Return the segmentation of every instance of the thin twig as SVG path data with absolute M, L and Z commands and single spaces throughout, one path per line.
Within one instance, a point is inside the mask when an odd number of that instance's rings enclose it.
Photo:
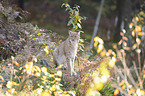
M 140 76 L 139 76 L 136 66 L 135 61 L 133 61 L 133 63 L 136 75 L 137 75 L 138 79 L 141 89 L 143 89 L 143 88 Z

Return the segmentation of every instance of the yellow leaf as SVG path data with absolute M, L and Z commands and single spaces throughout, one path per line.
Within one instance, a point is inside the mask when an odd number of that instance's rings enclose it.
M 137 46 L 137 44 L 134 44 L 132 47 L 134 50 Z
M 62 41 L 61 39 L 58 43 L 58 46 Z
M 8 89 L 8 93 L 9 92 L 12 94 L 16 94 L 17 93 L 14 88 L 10 88 L 12 89 Z
M 138 26 L 138 31 L 140 32 L 142 30 L 140 26 Z
M 119 86 L 122 86 L 125 82 L 123 80 L 120 84 L 119 82 Z
M 97 53 L 99 53 L 103 50 L 98 48 L 97 51 Z
M 12 88 L 13 85 L 19 86 L 17 85 L 20 85 L 15 82 L 13 81 L 8 81 L 6 86 L 8 87 L 6 88 Z
M 41 68 L 42 72 L 47 73 L 47 68 L 45 67 L 43 67 Z
M 126 85 L 124 85 L 123 84 L 122 89 L 125 89 L 126 87 Z
M 131 95 L 135 90 L 136 89 L 131 89 L 128 93 L 128 95 Z
M 98 41 L 100 44 L 104 44 L 104 41 L 100 38 L 99 37 Z
M 89 62 L 87 61 L 89 60 L 85 60 L 85 63 Z
M 49 77 L 54 77 L 54 75 L 53 74 L 49 74 Z
M 124 35 L 123 32 L 120 32 L 120 35 L 123 36 Z
M 138 32 L 139 37 L 140 36 L 143 36 L 145 34 L 142 32 Z
M 22 78 L 20 75 L 19 78 Z
M 46 54 L 49 54 L 48 46 L 45 46 L 44 52 L 45 50 Z
M 37 72 L 33 75 L 37 77 L 41 75 L 39 72 Z
M 99 37 L 97 35 L 94 39 L 94 41 L 98 41 Z
M 58 70 L 60 71 L 57 71 L 56 75 L 61 77 L 62 75 L 62 71 Z
M 17 66 L 20 66 L 18 65 L 20 64 L 15 61 L 12 62 Z
M 33 62 L 32 61 L 27 63 L 29 64 L 27 65 L 30 65 L 32 67 L 33 66 Z
M 145 74 L 143 74 L 143 78 L 145 78 Z
M 93 88 L 88 88 L 86 94 L 86 96 L 94 96 L 94 95 L 96 92 L 97 91 Z
M 51 85 L 53 86 L 49 89 L 52 91 L 55 91 L 56 89 L 56 85 Z
M 105 53 L 107 52 L 103 51 L 100 53 L 101 57 L 103 57 L 107 54 Z
M 141 27 L 140 26 L 136 26 L 135 29 L 136 32 L 140 32 L 141 31 Z
M 1 78 L 3 83 L 4 79 L 0 74 L 0 80 Z
M 140 42 L 142 41 L 138 38 L 136 38 L 137 45 L 138 44 L 142 43 Z
M 109 55 L 113 54 L 112 53 L 112 50 L 110 48 L 108 51 Z
M 55 78 L 56 81 L 61 81 L 61 78 Z
M 96 90 L 100 90 L 99 91 L 103 88 L 104 84 L 100 81 L 94 84 Z
M 141 10 L 139 14 L 141 15 L 144 15 L 144 12 L 142 11 Z
M 137 17 L 135 17 L 136 21 L 139 21 L 139 18 Z
M 141 95 L 145 95 L 145 91 L 141 90 L 140 91 Z
M 38 66 L 34 66 L 37 72 L 41 72 L 41 70 Z
M 41 35 L 41 33 L 36 34 L 39 35 Z
M 61 69 L 63 66 L 63 64 L 62 64 L 58 66 L 57 69 Z
M 99 41 L 95 41 L 94 46 L 95 48 L 97 46 L 98 42 Z
M 26 71 L 27 73 L 31 75 L 32 75 L 32 74 L 34 71 L 33 62 L 29 62 L 25 65 Z
M 12 87 L 12 83 L 13 82 L 9 81 L 7 83 L 7 88 L 11 88 Z
M 32 37 L 32 34 L 29 36 Z
M 130 23 L 129 26 L 129 28 L 132 28 L 133 27 L 133 23 Z
M 108 79 L 110 76 L 110 71 L 107 69 L 103 69 L 101 70 L 100 71 L 100 72 L 102 76 L 106 76 Z
M 122 38 L 118 43 L 118 45 L 121 45 L 122 42 Z
M 108 64 L 109 68 L 113 68 L 115 65 L 115 61 L 111 59 L 109 63 Z
M 134 38 L 135 36 L 135 32 L 133 30 L 131 33 Z
M 50 82 L 52 83 L 52 84 L 56 82 L 56 80 L 54 80 Z
M 119 94 L 119 89 L 115 89 L 114 94 L 115 95 Z
M 123 45 L 126 46 L 127 46 L 127 43 L 124 41 L 123 40 Z
M 97 53 L 100 53 L 103 49 L 103 45 L 101 44 L 99 44 L 97 51 Z
M 114 52 L 112 52 L 113 57 L 116 57 L 116 53 Z
M 123 39 L 127 41 L 128 41 L 128 38 L 124 36 Z
M 51 96 L 51 95 L 49 91 L 43 91 L 41 94 L 41 96 Z
M 22 70 L 23 67 L 20 67 L 19 70 Z

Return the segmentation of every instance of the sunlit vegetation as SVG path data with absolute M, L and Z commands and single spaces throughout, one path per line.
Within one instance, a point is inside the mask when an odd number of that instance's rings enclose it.
M 104 43 L 102 39 L 98 37 L 95 37 L 94 40 L 95 41 L 94 46 L 97 47 L 97 53 L 100 53 L 100 56 L 103 57 L 109 57 L 111 58 L 110 62 L 106 63 L 105 67 L 106 66 L 108 65 L 109 68 L 115 68 L 113 69 L 115 72 L 112 80 L 111 78 L 111 81 L 114 81 L 111 86 L 115 88 L 114 93 L 114 95 L 120 94 L 127 96 L 128 95 L 138 96 L 142 96 L 145 95 L 145 87 L 144 82 L 145 84 L 144 75 L 145 68 L 144 63 L 145 62 L 141 60 L 144 58 L 141 54 L 144 54 L 144 47 L 142 46 L 144 42 L 144 37 L 143 39 L 144 33 L 142 29 L 142 25 L 144 20 L 145 14 L 142 10 L 138 15 L 133 18 L 131 23 L 129 25 L 130 30 L 127 35 L 127 33 L 125 29 L 122 29 L 122 33 L 121 31 L 120 34 L 122 37 L 122 38 L 118 43 L 113 45 L 113 49 L 109 49 L 107 52 L 103 45 Z M 101 83 L 99 83 L 99 88 L 103 88 L 103 84 Z M 103 71 L 103 73 L 106 73 L 106 71 Z M 111 71 L 107 71 L 108 74 Z M 115 65 L 115 64 L 119 64 L 120 65 Z M 132 37 L 129 36 L 132 35 Z M 100 66 L 102 66 L 101 63 Z M 96 78 L 96 77 L 97 76 L 93 77 Z M 102 70 L 101 68 L 101 70 L 100 73 Z M 102 68 L 104 68 L 103 66 Z M 103 80 L 105 80 L 104 78 Z

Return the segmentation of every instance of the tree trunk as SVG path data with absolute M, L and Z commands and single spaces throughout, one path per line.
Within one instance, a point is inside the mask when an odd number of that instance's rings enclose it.
M 121 28 L 122 22 L 124 22 L 124 28 L 127 32 L 129 28 L 128 29 L 128 25 L 131 20 L 131 7 L 132 3 L 131 0 L 117 0 L 117 9 L 118 13 L 117 11 L 118 20 L 116 28 L 116 31 L 114 35 L 114 41 L 117 42 L 121 39 L 120 33 L 122 29 Z
M 18 6 L 22 9 L 24 10 L 24 1 L 23 0 L 19 0 L 18 2 Z
M 98 28 L 101 15 L 102 9 L 104 4 L 104 0 L 102 0 L 101 3 L 100 8 L 96 21 L 94 28 L 94 29 L 91 41 L 90 46 L 90 51 L 93 47 L 94 43 L 94 39 L 97 33 Z

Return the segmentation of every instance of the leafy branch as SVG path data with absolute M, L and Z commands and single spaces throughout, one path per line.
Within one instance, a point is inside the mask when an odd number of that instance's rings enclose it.
M 63 2 L 62 7 L 65 6 L 67 12 L 68 10 L 69 12 L 70 17 L 69 15 L 70 20 L 68 21 L 67 26 L 73 25 L 71 26 L 74 27 L 70 30 L 73 32 L 77 30 L 78 29 L 82 29 L 81 22 L 81 20 L 84 20 L 82 19 L 86 20 L 86 17 L 83 17 L 79 15 L 79 10 L 80 6 L 76 5 L 75 7 L 71 8 L 71 7 L 68 3 L 64 3 Z

